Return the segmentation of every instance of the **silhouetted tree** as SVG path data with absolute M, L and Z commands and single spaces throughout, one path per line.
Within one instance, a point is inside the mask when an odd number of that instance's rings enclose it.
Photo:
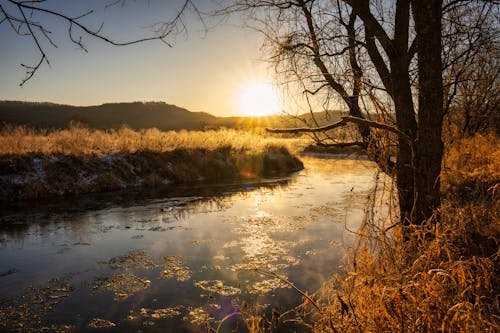
M 491 3 L 478 1 L 474 2 L 454 1 L 446 4 L 444 12 L 443 41 L 443 74 L 445 98 L 445 113 L 447 121 L 445 128 L 449 130 L 449 139 L 465 135 L 470 136 L 478 132 L 495 131 L 500 134 L 500 97 L 498 93 L 500 86 L 500 68 L 499 64 L 500 54 L 500 32 L 498 24 L 498 19 L 500 15 L 500 6 L 491 6 Z
M 353 122 L 357 124 L 363 140 L 371 150 L 373 158 L 387 171 L 386 158 L 381 158 L 380 130 L 388 131 L 397 136 L 397 161 L 395 167 L 402 224 L 420 223 L 430 217 L 440 202 L 440 174 L 443 151 L 442 132 L 444 109 L 443 60 L 443 16 L 449 8 L 458 6 L 466 7 L 476 3 L 471 1 L 447 1 L 444 5 L 442 0 L 395 0 L 391 1 L 343 0 L 332 1 L 314 0 L 252 0 L 230 1 L 230 5 L 222 12 L 248 12 L 259 29 L 266 35 L 267 45 L 274 51 L 271 60 L 275 61 L 277 72 L 302 87 L 306 96 L 322 96 L 328 104 L 333 98 L 347 106 L 351 117 L 344 117 L 340 123 L 320 127 L 287 129 L 293 132 L 315 132 L 328 130 Z M 464 60 L 458 54 L 454 59 L 459 62 Z M 485 6 L 494 6 L 491 2 Z

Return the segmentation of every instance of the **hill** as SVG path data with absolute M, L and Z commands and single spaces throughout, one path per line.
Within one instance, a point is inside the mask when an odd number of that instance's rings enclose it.
M 77 106 L 47 103 L 12 101 L 0 101 L 0 124 L 25 125 L 40 128 L 67 128 L 71 122 L 81 123 L 91 128 L 102 129 L 118 128 L 126 126 L 136 130 L 156 127 L 161 130 L 178 130 L 182 129 L 195 130 L 224 127 L 231 128 L 277 127 L 303 126 L 307 124 L 315 124 L 310 114 L 305 114 L 295 117 L 278 115 L 263 117 L 217 117 L 205 112 L 193 112 L 177 106 L 160 102 L 108 103 L 97 106 Z M 342 113 L 335 111 L 329 113 L 321 112 L 314 115 L 319 125 L 338 120 Z
M 156 127 L 163 130 L 186 129 L 200 129 L 207 123 L 213 122 L 216 117 L 204 112 L 192 112 L 176 106 L 160 102 L 109 103 L 98 106 L 91 106 L 85 107 L 47 103 L 42 103 L 11 101 L 0 101 L 0 122 L 16 125 L 27 125 L 44 128 L 67 128 L 71 121 L 82 123 L 90 127 L 102 129 L 111 128 L 118 128 L 124 125 L 136 129 Z

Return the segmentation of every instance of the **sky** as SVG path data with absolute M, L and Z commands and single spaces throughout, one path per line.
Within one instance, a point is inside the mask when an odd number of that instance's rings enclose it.
M 260 47 L 264 38 L 260 33 L 242 27 L 243 23 L 236 18 L 217 24 L 217 19 L 208 19 L 206 23 L 210 29 L 205 33 L 203 26 L 195 15 L 189 12 L 185 19 L 189 34 L 170 39 L 172 48 L 158 41 L 147 42 L 123 47 L 112 46 L 82 34 L 88 52 L 83 51 L 68 40 L 68 26 L 64 21 L 41 15 L 34 18 L 49 30 L 58 48 L 53 47 L 38 33 L 51 65 L 44 64 L 32 79 L 20 86 L 25 74 L 22 64 L 35 64 L 40 54 L 31 38 L 15 34 L 6 22 L 0 23 L 0 100 L 44 101 L 72 105 L 97 105 L 109 102 L 162 101 L 195 111 L 204 111 L 220 116 L 239 115 L 243 112 L 241 106 L 241 95 L 257 82 L 272 82 L 272 70 L 263 58 Z M 84 22 L 96 28 L 104 21 L 103 34 L 117 41 L 127 41 L 150 35 L 149 25 L 171 19 L 180 6 L 181 0 L 130 0 L 121 5 L 105 8 L 105 4 L 112 1 L 86 0 L 49 0 L 40 5 L 73 16 L 77 16 L 93 8 L 94 13 L 84 18 Z M 197 4 L 201 10 L 209 10 L 213 8 L 209 0 L 198 0 Z M 1 0 L 0 4 L 6 9 L 17 15 L 16 8 Z

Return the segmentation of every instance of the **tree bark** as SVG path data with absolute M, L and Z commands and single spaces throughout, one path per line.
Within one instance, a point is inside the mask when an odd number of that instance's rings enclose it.
M 417 196 L 415 204 L 415 218 L 414 223 L 420 223 L 429 218 L 440 203 L 440 176 L 443 151 L 442 133 L 443 111 L 443 92 L 441 54 L 442 49 L 441 40 L 441 16 L 442 0 L 414 0 L 412 4 L 415 27 L 417 34 L 418 72 L 418 87 L 419 97 L 418 126 L 415 161 L 416 173 L 416 188 Z
M 406 225 L 410 223 L 414 220 L 414 212 L 416 185 L 418 181 L 415 177 L 415 164 L 414 166 L 415 152 L 413 144 L 416 137 L 417 130 L 417 126 L 411 93 L 410 82 L 408 72 L 408 66 L 405 59 L 391 60 L 391 69 L 393 84 L 393 97 L 396 115 L 397 128 L 411 138 L 411 143 L 399 136 L 398 143 L 398 152 L 396 170 L 396 177 L 397 181 L 399 205 L 401 218 L 402 223 Z
M 408 49 L 410 10 L 410 4 L 409 0 L 398 0 L 396 7 L 395 26 L 392 52 L 388 54 L 390 60 L 391 78 L 393 98 L 396 115 L 396 121 L 398 129 L 406 134 L 411 139 L 411 143 L 399 137 L 398 147 L 399 146 L 396 169 L 396 173 L 401 220 L 403 224 L 410 224 L 414 219 L 414 210 L 416 198 L 416 190 L 418 179 L 416 179 L 414 160 L 415 160 L 415 150 L 413 144 L 417 134 L 417 122 L 415 118 L 415 112 L 411 88 L 409 69 L 410 57 Z

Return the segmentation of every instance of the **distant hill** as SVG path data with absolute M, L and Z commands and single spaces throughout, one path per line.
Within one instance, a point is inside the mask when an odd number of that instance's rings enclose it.
M 41 128 L 67 128 L 71 122 L 78 122 L 92 128 L 103 129 L 118 128 L 125 126 L 135 129 L 142 129 L 155 127 L 161 130 L 178 130 L 183 129 L 194 130 L 223 127 L 232 128 L 265 127 L 287 127 L 304 126 L 308 124 L 314 125 L 310 114 L 305 114 L 298 117 L 284 116 L 250 117 L 217 117 L 205 112 L 193 112 L 177 106 L 159 102 L 109 103 L 97 106 L 87 106 L 83 107 L 50 103 L 25 102 L 17 101 L 0 101 L 0 124 L 25 125 Z M 342 112 L 332 112 L 328 113 L 321 112 L 314 115 L 320 125 L 339 120 Z

